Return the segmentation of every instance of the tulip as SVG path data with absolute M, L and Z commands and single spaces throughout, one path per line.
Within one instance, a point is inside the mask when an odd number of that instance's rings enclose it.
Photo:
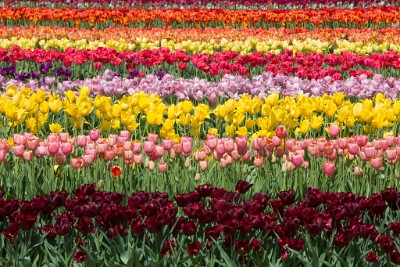
M 123 155 L 125 150 L 123 145 L 118 143 L 114 145 L 113 148 L 112 148 L 116 156 L 121 156 Z
M 234 140 L 231 138 L 225 138 L 221 141 L 223 141 L 223 145 L 225 149 L 225 151 L 230 152 L 234 150 Z
M 382 167 L 383 163 L 382 157 L 379 157 L 375 156 L 371 158 L 370 161 L 371 166 L 375 169 L 378 169 Z
M 266 146 L 267 142 L 267 138 L 265 136 L 261 136 L 256 139 L 257 140 L 257 144 L 258 144 L 260 148 L 264 148 Z
M 292 164 L 294 163 L 290 161 L 286 161 L 286 170 L 290 172 L 294 170 L 296 168 L 295 164 Z
M 242 136 L 237 136 L 239 137 L 236 137 L 235 141 L 237 148 L 238 154 L 242 156 L 248 151 L 248 143 L 246 137 Z
M 329 176 L 333 176 L 336 168 L 334 163 L 329 161 L 327 161 L 323 163 L 323 169 L 325 174 Z
M 134 152 L 131 150 L 125 150 L 123 153 L 123 158 L 126 160 L 132 160 L 134 157 Z
M 371 146 L 367 146 L 363 148 L 363 150 L 365 154 L 365 156 L 369 159 L 375 156 L 376 156 L 377 151 L 376 151 L 375 147 Z
M 24 153 L 24 150 L 25 146 L 23 145 L 15 145 L 17 146 L 13 146 L 12 148 L 14 155 L 18 157 L 22 157 Z
M 84 164 L 84 165 L 88 165 L 92 164 L 95 159 L 95 156 L 92 154 L 86 154 L 82 155 L 82 160 Z
M 69 155 L 73 153 L 73 149 L 74 147 L 69 143 L 61 143 L 61 150 L 64 155 Z
M 199 182 L 201 179 L 201 177 L 199 173 L 196 173 L 194 180 L 195 182 Z
M 81 169 L 83 166 L 83 162 L 81 158 L 72 158 L 70 163 L 72 167 L 72 168 L 77 169 Z
M 207 156 L 205 152 L 203 151 L 198 151 L 194 153 L 194 156 L 195 160 L 200 161 L 204 160 L 206 157 Z
M 183 141 L 185 142 L 181 142 L 182 146 L 182 152 L 187 155 L 189 155 L 191 153 L 192 149 L 192 142 L 190 141 Z
M 153 171 L 155 167 L 155 162 L 150 160 L 150 161 L 147 162 L 146 167 L 151 171 Z
M 59 141 L 63 142 L 67 142 L 68 138 L 69 138 L 69 134 L 67 133 L 60 132 L 59 134 L 58 132 L 59 140 Z
M 27 140 L 25 136 L 20 134 L 14 134 L 13 137 L 13 142 L 17 145 L 25 145 Z
M 48 148 L 48 147 L 43 145 L 39 145 L 36 150 L 35 152 L 37 157 L 41 158 L 42 157 L 49 155 Z
M 92 130 L 89 131 L 89 136 L 92 141 L 97 141 L 100 137 L 100 130 L 96 129 Z
M 202 161 L 199 161 L 199 166 L 202 171 L 204 171 L 208 169 L 208 162 L 204 160 L 200 160 Z
M 278 126 L 275 130 L 276 136 L 280 139 L 285 139 L 287 136 L 288 135 L 286 127 L 283 125 Z
M 215 148 L 215 152 L 222 156 L 226 152 L 225 147 L 222 142 L 218 142 L 218 143 Z
M 147 141 L 152 142 L 155 144 L 156 142 L 157 144 L 158 139 L 158 135 L 153 133 L 148 133 L 147 140 Z
M 142 154 L 135 154 L 133 159 L 135 163 L 135 164 L 139 165 L 143 163 L 143 158 Z
M 340 131 L 340 127 L 336 124 L 331 124 L 329 128 L 329 135 L 333 137 L 334 137 L 338 136 Z
M 5 150 L 1 149 L 0 152 L 0 162 L 4 162 L 6 158 L 7 154 L 7 152 Z
M 115 158 L 115 154 L 113 150 L 111 149 L 106 149 L 104 152 L 104 159 L 110 161 L 114 159 Z
M 170 139 L 163 139 L 162 141 L 162 145 L 164 149 L 168 151 L 168 150 L 172 149 L 173 145 L 173 141 Z
M 357 155 L 359 152 L 359 145 L 356 143 L 348 143 L 348 152 L 353 155 Z
M 114 134 L 111 134 L 110 136 L 109 134 L 108 141 L 109 146 L 112 146 L 116 144 L 117 142 L 117 138 L 118 136 Z
M 299 167 L 302 166 L 304 160 L 304 156 L 302 154 L 294 153 L 296 154 L 292 154 L 291 160 L 295 167 Z
M 158 168 L 161 173 L 166 173 L 167 171 L 167 164 L 165 162 L 161 162 L 158 164 Z
M 121 130 L 123 131 L 120 131 L 120 137 L 123 137 L 125 141 L 128 141 L 130 137 L 130 132 L 125 130 Z
M 113 177 L 117 178 L 121 176 L 123 173 L 123 171 L 121 167 L 117 166 L 112 166 L 110 170 L 111 173 Z
M 33 157 L 33 152 L 30 150 L 26 150 L 28 151 L 24 151 L 23 156 L 23 158 L 27 161 L 32 161 Z
M 134 142 L 133 145 L 133 149 L 132 149 L 135 154 L 141 153 L 142 147 L 142 146 L 140 142 Z M 149 153 L 150 151 L 152 149 L 149 149 Z
M 397 150 L 393 148 L 389 149 L 388 148 L 385 152 L 386 156 L 388 160 L 393 160 L 397 158 Z
M 58 150 L 59 152 L 59 142 L 55 141 L 57 142 L 48 142 L 47 147 L 48 147 L 48 151 L 50 155 L 54 155 L 57 154 Z
M 125 141 L 124 140 L 123 145 L 124 150 L 133 150 L 133 143 L 130 141 Z
M 211 149 L 214 149 L 217 145 L 217 141 L 218 141 L 216 137 L 214 136 L 216 135 L 211 135 L 207 134 L 207 137 L 206 142 L 207 146 Z
M 85 147 L 87 142 L 87 136 L 83 135 L 78 135 L 77 140 L 77 145 L 80 147 Z
M 272 139 L 272 143 L 274 147 L 279 147 L 281 143 L 281 139 L 279 137 L 275 136 L 273 136 Z
M 253 164 L 257 167 L 262 167 L 264 164 L 264 158 L 261 156 L 256 156 L 253 161 Z
M 150 141 L 145 141 L 144 144 L 144 150 L 146 155 L 150 156 L 153 152 L 155 149 L 155 143 Z

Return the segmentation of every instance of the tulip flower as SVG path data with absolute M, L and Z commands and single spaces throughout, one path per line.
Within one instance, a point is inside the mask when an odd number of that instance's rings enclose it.
M 329 176 L 333 176 L 335 171 L 336 167 L 334 163 L 329 161 L 327 161 L 323 163 L 323 169 L 325 174 Z

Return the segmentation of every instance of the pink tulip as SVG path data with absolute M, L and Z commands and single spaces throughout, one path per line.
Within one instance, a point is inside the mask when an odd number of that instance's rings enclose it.
M 199 166 L 202 171 L 204 171 L 208 169 L 208 162 L 204 160 L 200 161 L 199 162 Z
M 339 148 L 344 149 L 348 147 L 348 139 L 346 138 L 340 138 L 337 140 L 338 146 Z
M 89 136 L 92 141 L 97 141 L 100 137 L 100 130 L 96 129 L 92 130 L 89 131 Z
M 214 149 L 217 145 L 217 141 L 218 141 L 216 137 L 214 136 L 216 135 L 209 135 L 208 133 L 206 141 L 207 146 L 211 149 Z
M 108 138 L 108 142 L 109 146 L 112 146 L 116 144 L 117 142 L 117 138 L 118 136 L 114 134 L 110 134 Z
M 375 156 L 376 156 L 377 151 L 376 151 L 375 147 L 371 146 L 365 146 L 363 149 L 364 152 L 366 157 L 369 159 Z
M 133 152 L 137 154 L 140 153 L 141 153 L 142 148 L 142 144 L 139 142 L 134 142 L 133 145 Z
M 92 164 L 95 159 L 95 158 L 96 157 L 91 154 L 85 154 L 83 155 L 82 156 L 82 160 L 84 164 L 84 165 L 88 165 Z
M 61 142 L 67 142 L 68 138 L 69 138 L 69 134 L 67 133 L 66 133 L 60 132 L 62 133 L 58 133 L 59 139 Z
M 155 167 L 155 162 L 153 161 L 148 161 L 146 165 L 147 168 L 151 171 L 153 171 Z
M 198 151 L 194 153 L 194 156 L 195 160 L 200 161 L 204 160 L 206 157 L 207 156 L 205 152 L 203 151 Z
M 4 162 L 6 158 L 7 154 L 7 152 L 5 150 L 1 149 L 0 152 L 0 162 Z
M 230 153 L 232 158 L 233 158 L 234 161 L 236 161 L 240 160 L 241 156 L 241 154 L 240 156 L 238 152 L 236 149 L 234 150 Z
M 242 161 L 248 161 L 249 160 L 251 155 L 250 151 L 247 151 L 245 155 L 242 156 Z
M 226 152 L 225 147 L 222 142 L 218 142 L 218 144 L 216 146 L 215 150 L 218 154 L 222 155 Z
M 117 139 L 117 144 L 124 144 L 124 143 L 126 140 L 126 138 L 121 136 L 118 136 Z
M 77 145 L 80 147 L 85 147 L 87 142 L 87 136 L 83 135 L 78 135 L 77 140 Z
M 109 161 L 114 159 L 115 158 L 115 154 L 113 150 L 111 149 L 106 149 L 104 152 L 104 158 L 105 160 L 109 160 Z
M 29 140 L 28 138 L 27 145 L 28 149 L 32 150 L 36 150 L 37 146 L 38 148 L 39 142 L 37 138 L 30 138 Z
M 295 167 L 299 167 L 302 166 L 304 159 L 303 155 L 299 153 L 294 153 L 296 154 L 292 154 L 291 159 L 291 160 Z
M 332 143 L 330 142 L 326 142 L 324 145 L 324 151 L 323 149 L 324 154 L 329 155 L 333 154 L 334 150 L 334 147 Z
M 182 143 L 181 141 L 182 147 L 182 151 L 184 154 L 189 155 L 192 151 L 192 142 L 190 141 L 183 141 Z
M 338 136 L 340 131 L 340 127 L 336 124 L 331 124 L 329 128 L 329 135 L 333 137 L 334 137 Z
M 101 154 L 103 153 L 108 149 L 109 145 L 105 143 L 100 143 L 98 144 L 97 144 L 96 148 L 97 154 Z
M 283 147 L 279 147 L 274 150 L 274 154 L 277 158 L 281 158 L 285 153 L 285 151 Z
M 147 156 L 148 154 L 148 156 L 152 154 L 155 149 L 155 143 L 150 141 L 145 141 L 144 144 L 144 150 L 146 154 Z
M 262 167 L 264 164 L 264 158 L 261 156 L 256 156 L 253 161 L 253 164 L 257 167 Z
M 272 142 L 273 146 L 278 147 L 279 147 L 281 143 L 281 139 L 279 137 L 275 136 L 272 137 Z
M 296 140 L 292 138 L 289 138 L 285 140 L 285 148 L 289 149 L 290 151 L 295 144 L 296 142 Z
M 23 145 L 15 145 L 17 146 L 13 146 L 12 148 L 14 155 L 18 157 L 22 157 L 24 153 L 25 146 Z
M 356 139 L 357 144 L 361 147 L 365 146 L 368 142 L 368 136 L 364 135 L 360 136 L 357 136 Z
M 157 143 L 158 139 L 158 135 L 153 133 L 148 133 L 147 140 L 148 141 L 155 143 L 153 144 Z
M 54 155 L 58 153 L 59 149 L 59 142 L 48 142 L 47 146 L 48 148 L 49 153 L 50 155 Z
M 265 136 L 261 136 L 257 138 L 256 137 L 257 143 L 258 144 L 260 148 L 264 148 L 265 147 L 267 142 L 267 138 Z
M 396 137 L 393 135 L 388 135 L 386 138 L 386 140 L 388 144 L 388 146 L 395 146 L 397 141 Z
M 3 151 L 9 152 L 11 147 L 7 140 L 3 139 L 0 139 L 0 150 L 5 150 Z
M 286 165 L 286 170 L 290 172 L 294 170 L 296 167 L 294 163 L 290 161 L 288 161 L 284 164 Z
M 47 137 L 47 141 L 50 142 L 59 142 L 59 139 L 58 134 L 54 133 L 50 133 Z
M 133 143 L 130 141 L 124 141 L 123 144 L 124 150 L 133 150 Z
M 175 143 L 173 146 L 173 150 L 176 156 L 180 155 L 182 152 L 182 144 L 180 143 Z
M 130 132 L 126 130 L 122 130 L 121 132 L 120 130 L 120 137 L 123 137 L 125 141 L 129 140 L 130 138 Z
M 234 150 L 234 140 L 231 138 L 223 138 L 223 141 L 222 139 L 224 147 L 227 152 L 230 152 Z
M 17 145 L 24 145 L 26 144 L 26 140 L 27 140 L 25 136 L 20 134 L 14 134 L 13 137 L 13 142 Z
M 308 169 L 309 167 L 309 162 L 308 161 L 304 161 L 302 167 L 304 169 Z
M 162 141 L 162 145 L 164 149 L 168 151 L 168 150 L 172 149 L 173 145 L 173 141 L 170 139 L 163 139 Z
M 323 169 L 325 174 L 329 176 L 333 176 L 336 168 L 334 163 L 329 161 L 327 161 L 323 163 Z
M 134 158 L 134 162 L 138 165 L 142 164 L 143 162 L 143 158 L 142 154 L 135 154 L 133 160 Z
M 207 145 L 204 145 L 203 147 L 203 151 L 207 154 L 205 155 L 211 155 L 212 151 Z
M 393 160 L 397 158 L 397 150 L 394 148 L 389 148 L 391 149 L 387 149 L 385 152 L 386 156 L 388 160 Z
M 157 145 L 155 149 L 156 153 L 156 154 L 158 158 L 163 156 L 165 151 L 163 147 L 159 145 Z
M 370 161 L 371 166 L 375 169 L 378 169 L 382 167 L 383 163 L 382 157 L 379 157 L 375 156 L 371 158 Z
M 283 125 L 281 125 L 277 127 L 275 131 L 277 137 L 281 139 L 285 139 L 287 136 L 288 135 L 286 127 Z
M 40 157 L 39 158 L 49 155 L 48 148 L 48 147 L 43 145 L 39 145 L 36 150 L 35 153 L 36 151 L 36 157 Z
M 348 143 L 348 149 L 349 153 L 353 155 L 357 155 L 358 154 L 360 150 L 359 149 L 359 145 L 356 143 Z
M 33 152 L 30 150 L 26 150 L 28 151 L 24 151 L 23 156 L 23 158 L 27 161 L 32 161 L 33 159 Z
M 125 150 L 123 145 L 118 143 L 116 144 L 112 147 L 112 148 L 116 156 L 121 156 L 123 155 Z
M 319 153 L 320 153 L 317 145 L 315 144 L 310 144 L 307 148 L 307 150 L 310 155 L 315 157 L 319 155 Z
M 235 142 L 237 147 L 237 150 L 238 154 L 242 156 L 243 155 L 248 151 L 248 143 L 246 137 L 242 136 L 239 136 L 235 138 Z
M 134 152 L 131 150 L 125 150 L 123 154 L 124 161 L 125 160 L 133 160 L 134 156 Z
M 79 169 L 83 168 L 83 162 L 81 158 L 72 158 L 70 162 L 72 167 L 75 169 Z
M 161 162 L 158 164 L 158 168 L 161 173 L 166 173 L 167 171 L 167 164 L 165 162 Z
M 61 150 L 64 155 L 69 155 L 73 153 L 73 148 L 74 148 L 71 144 L 67 142 L 68 143 L 61 143 Z
M 87 147 L 85 150 L 86 155 L 87 154 L 88 154 L 92 155 L 95 159 L 97 156 L 97 152 L 95 148 L 91 148 Z

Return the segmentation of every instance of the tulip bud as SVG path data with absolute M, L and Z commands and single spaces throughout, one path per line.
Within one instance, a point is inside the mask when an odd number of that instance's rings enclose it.
M 253 161 L 253 163 L 257 168 L 258 166 L 258 168 L 263 166 L 264 164 L 264 158 L 261 156 L 256 156 Z
M 363 171 L 361 167 L 357 165 L 358 166 L 355 166 L 354 170 L 354 174 L 357 176 L 363 175 Z
M 197 182 L 199 182 L 201 178 L 200 174 L 198 173 L 196 173 L 194 180 Z
M 28 151 L 24 151 L 23 154 L 23 158 L 27 161 L 32 161 L 33 159 L 33 152 L 30 150 L 26 150 Z
M 188 156 L 185 160 L 184 166 L 185 168 L 189 168 L 191 166 L 190 159 Z
M 97 184 L 97 188 L 99 188 L 99 189 L 103 187 L 103 182 L 104 184 L 103 180 L 99 180 Z
M 201 170 L 204 171 L 208 169 L 208 162 L 204 160 L 200 160 L 202 161 L 199 161 L 199 165 Z
M 151 161 L 147 161 L 146 167 L 151 171 L 153 171 L 155 167 L 155 162 L 150 160 Z

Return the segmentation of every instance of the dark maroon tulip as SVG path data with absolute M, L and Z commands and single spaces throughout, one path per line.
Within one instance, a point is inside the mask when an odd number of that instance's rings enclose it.
M 396 264 L 400 265 L 400 253 L 396 251 L 397 252 L 392 253 L 390 257 L 391 261 Z
M 210 226 L 205 229 L 205 234 L 207 238 L 211 238 L 215 240 L 217 240 L 221 233 L 223 233 L 224 229 L 224 226 L 219 224 L 219 225 L 214 226 Z
M 243 180 L 239 180 L 235 187 L 236 191 L 240 193 L 241 194 L 245 194 L 253 185 L 248 182 Z
M 92 184 L 85 184 L 81 186 L 74 191 L 75 196 L 77 197 L 84 196 L 92 196 L 95 192 L 96 184 L 94 183 Z
M 146 203 L 142 205 L 140 212 L 141 215 L 147 217 L 151 217 L 156 215 L 157 213 L 158 208 L 156 204 L 152 202 L 150 203 Z
M 312 223 L 306 225 L 306 227 L 308 231 L 311 236 L 316 236 L 320 234 L 323 230 L 324 229 L 326 224 L 325 220 L 319 217 L 318 217 L 314 219 Z
M 283 191 L 277 194 L 279 198 L 280 198 L 284 205 L 290 205 L 294 203 L 295 199 L 295 191 L 291 189 L 292 190 Z
M 68 193 L 65 191 L 61 191 L 58 190 L 51 192 L 48 198 L 51 204 L 55 207 L 60 207 L 64 205 L 66 200 L 68 196 Z
M 377 254 L 374 252 L 368 252 L 365 257 L 366 261 L 370 263 L 371 263 L 375 262 L 378 258 Z
M 191 236 L 196 234 L 197 230 L 197 224 L 193 222 L 189 221 L 190 222 L 186 222 L 181 225 L 181 229 L 184 234 L 188 236 Z
M 188 203 L 192 202 L 191 200 L 192 198 L 190 194 L 189 194 L 183 193 L 185 194 L 179 194 L 174 197 L 178 205 L 178 206 L 183 207 L 187 206 L 188 204 Z
M 240 219 L 242 219 L 245 215 L 246 211 L 244 206 L 242 205 L 236 205 L 229 209 L 228 213 L 231 218 Z
M 158 217 L 147 217 L 145 221 L 145 226 L 150 233 L 159 233 L 161 230 L 163 226 L 160 222 Z
M 367 203 L 371 216 L 373 217 L 376 215 L 382 215 L 385 211 L 387 207 L 381 195 L 377 194 L 373 194 L 369 197 L 368 201 L 368 205 Z
M 213 212 L 208 210 L 203 213 L 199 214 L 198 217 L 199 223 L 204 224 L 210 223 L 214 221 L 215 218 Z
M 282 214 L 284 211 L 284 205 L 282 201 L 277 199 L 275 200 L 270 202 L 271 205 L 274 211 L 274 212 Z
M 186 251 L 190 254 L 194 256 L 197 256 L 200 252 L 201 245 L 200 242 L 195 242 L 197 243 L 193 243 L 189 245 L 186 249 Z
M 400 207 L 400 192 L 399 192 L 394 188 L 388 188 L 381 192 L 382 197 L 384 200 L 392 210 L 398 210 Z
M 254 194 L 253 199 L 254 201 L 258 202 L 258 203 L 263 205 L 267 205 L 269 200 L 269 196 L 265 194 L 263 194 L 259 192 L 258 192 Z
M 400 234 L 400 222 L 394 222 L 390 224 L 390 231 L 391 229 L 394 233 L 399 234 Z
M 79 218 L 79 219 L 76 226 L 75 227 L 78 231 L 85 235 L 89 234 L 90 233 L 95 231 L 93 223 L 91 218 L 87 217 L 81 217 L 83 218 Z
M 201 196 L 195 191 L 191 192 L 189 194 L 191 198 L 191 202 L 199 202 L 201 200 Z
M 246 200 L 245 203 L 244 202 L 248 214 L 259 214 L 263 212 L 265 210 L 266 206 L 267 205 L 260 204 L 260 203 L 253 200 Z
M 145 226 L 144 225 L 141 220 L 136 220 L 131 223 L 131 233 L 136 235 L 140 235 L 144 233 Z
M 127 231 L 124 227 L 120 225 L 116 225 L 116 226 L 109 228 L 109 230 L 110 236 L 114 238 L 114 237 L 119 236 L 124 236 L 127 232 Z
M 184 206 L 183 211 L 187 214 L 189 218 L 195 218 L 199 215 L 204 213 L 204 205 L 200 203 L 189 203 L 185 208 Z
M 349 243 L 349 239 L 343 234 L 342 233 L 335 235 L 334 239 L 334 243 L 336 247 L 340 248 L 345 246 Z
M 26 231 L 32 229 L 35 223 L 36 223 L 37 217 L 36 215 L 26 215 L 19 213 L 15 213 L 11 215 L 11 219 L 18 224 L 20 228 Z
M 324 200 L 325 197 L 321 190 L 313 188 L 308 188 L 308 190 L 307 194 L 304 199 L 303 204 L 309 207 L 316 207 L 320 205 Z
M 203 184 L 205 185 L 202 185 L 196 188 L 196 190 L 199 194 L 202 197 L 206 197 L 211 196 L 211 194 L 214 188 L 213 186 L 208 184 Z
M 68 234 L 71 230 L 74 223 L 74 219 L 73 221 L 66 213 L 63 213 L 58 216 L 57 215 L 57 220 L 55 226 L 55 230 L 57 234 L 57 235 L 64 236 Z
M 10 244 L 11 243 L 13 242 L 11 241 L 19 235 L 19 227 L 17 223 L 15 223 L 11 222 L 8 227 L 3 232 L 4 236 L 10 240 Z
M 223 199 L 217 199 L 213 198 L 209 200 L 209 202 L 213 211 L 221 211 L 226 210 L 226 209 L 228 206 L 228 201 L 227 201 Z
M 374 235 L 375 230 L 375 226 L 372 224 L 362 224 L 360 225 L 359 226 L 359 233 L 360 237 L 365 238 L 363 239 L 369 238 Z
M 87 256 L 85 251 L 81 250 L 76 253 L 74 253 L 74 261 L 80 263 L 80 262 L 84 262 L 86 260 Z
M 378 237 L 377 247 L 378 246 L 384 253 L 389 253 L 393 252 L 396 248 L 396 246 L 392 238 L 392 237 L 386 235 L 382 235 Z

